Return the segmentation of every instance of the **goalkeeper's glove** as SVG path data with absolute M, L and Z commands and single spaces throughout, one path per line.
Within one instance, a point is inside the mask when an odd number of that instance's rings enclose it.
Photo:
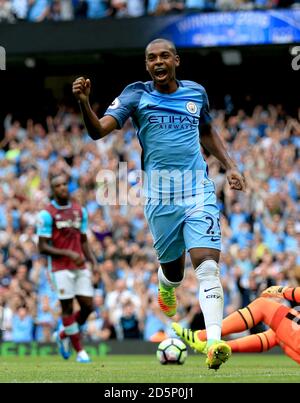
M 261 297 L 270 298 L 270 297 L 277 298 L 286 298 L 284 297 L 284 293 L 288 288 L 289 287 L 277 286 L 272 286 L 266 289 L 261 293 Z

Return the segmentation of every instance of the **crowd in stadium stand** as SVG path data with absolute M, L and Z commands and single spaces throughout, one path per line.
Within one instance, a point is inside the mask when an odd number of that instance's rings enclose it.
M 88 236 L 99 266 L 93 274 L 95 310 L 84 329 L 85 337 L 92 341 L 129 338 L 139 338 L 152 341 L 159 340 L 171 334 L 170 320 L 160 312 L 157 303 L 157 275 L 158 263 L 147 224 L 143 214 L 143 206 L 122 205 L 101 206 L 96 195 L 103 184 L 99 178 L 99 171 L 104 168 L 118 173 L 119 162 L 128 163 L 128 176 L 119 175 L 118 181 L 130 189 L 139 182 L 140 147 L 131 123 L 102 140 L 95 142 L 88 137 L 77 110 L 61 105 L 56 116 L 48 117 L 45 125 L 28 120 L 24 127 L 9 114 L 4 121 L 5 135 L 0 145 L 0 305 L 5 308 L 3 340 L 19 341 L 49 341 L 59 321 L 59 304 L 48 279 L 47 258 L 38 254 L 37 246 L 36 215 L 49 199 L 48 175 L 63 172 L 69 175 L 69 188 L 72 196 L 87 206 L 89 217 Z M 224 172 L 215 158 L 207 156 L 210 175 L 215 183 L 222 216 L 222 256 L 220 264 L 225 300 L 224 315 L 252 301 L 265 287 L 275 284 L 295 286 L 300 283 L 300 108 L 297 116 L 288 116 L 281 105 L 264 107 L 257 106 L 247 115 L 242 109 L 228 116 L 222 111 L 213 111 L 214 124 L 246 177 L 248 184 L 247 192 L 243 193 L 230 190 Z M 179 308 L 175 320 L 195 329 L 203 325 L 198 300 L 198 284 L 188 256 L 184 283 L 177 290 Z
M 264 9 L 283 8 L 289 7 L 296 8 L 300 8 L 300 0 L 192 0 L 0 0 L 0 22 L 6 22 L 13 23 L 19 21 L 24 21 L 39 22 L 47 20 L 62 21 L 77 19 L 96 19 L 113 17 L 117 18 L 130 17 L 138 17 L 148 15 L 163 15 L 192 12 L 215 11 Z

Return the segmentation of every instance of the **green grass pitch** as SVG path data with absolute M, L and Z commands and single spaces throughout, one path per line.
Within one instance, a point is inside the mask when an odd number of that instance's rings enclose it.
M 48 383 L 54 382 L 97 383 L 212 383 L 245 383 L 249 382 L 262 383 L 283 383 L 300 382 L 300 366 L 284 355 L 259 355 L 235 355 L 218 371 L 208 371 L 205 366 L 205 356 L 190 355 L 183 366 L 160 365 L 155 356 L 147 355 L 110 355 L 95 358 L 91 364 L 77 364 L 73 355 L 68 362 L 58 357 L 0 357 L 0 382 L 13 383 L 27 382 Z

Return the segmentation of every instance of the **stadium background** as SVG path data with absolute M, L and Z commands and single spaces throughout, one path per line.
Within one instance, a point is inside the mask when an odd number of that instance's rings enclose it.
M 122 130 L 95 145 L 88 137 L 81 121 L 78 108 L 71 93 L 71 81 L 80 74 L 92 79 L 92 103 L 99 116 L 128 83 L 139 80 L 149 80 L 144 68 L 144 46 L 178 18 L 186 16 L 187 9 L 157 16 L 121 14 L 116 6 L 113 16 L 97 19 L 75 14 L 67 21 L 52 10 L 61 2 L 48 2 L 51 10 L 43 21 L 28 21 L 12 12 L 15 21 L 3 18 L 0 27 L 0 45 L 6 49 L 6 70 L 0 73 L 1 96 L 0 205 L 0 301 L 5 313 L 2 340 L 16 342 L 49 342 L 59 319 L 57 300 L 47 281 L 45 259 L 37 254 L 35 227 L 36 215 L 49 195 L 47 179 L 49 172 L 65 170 L 70 176 L 71 194 L 87 205 L 90 220 L 89 237 L 99 264 L 98 271 L 93 274 L 96 309 L 85 330 L 85 337 L 92 342 L 129 338 L 157 341 L 171 334 L 170 321 L 162 316 L 156 304 L 157 282 L 156 270 L 158 265 L 141 207 L 100 207 L 95 200 L 96 176 L 101 168 L 117 170 L 118 161 L 128 161 L 130 187 L 136 183 L 136 170 L 140 168 L 140 149 L 130 123 Z M 260 43 L 258 36 L 251 45 L 178 46 L 182 62 L 177 78 L 197 80 L 207 88 L 216 127 L 248 179 L 249 189 L 245 196 L 228 190 L 223 170 L 213 158 L 207 156 L 211 176 L 215 181 L 222 213 L 223 247 L 221 267 L 225 296 L 225 314 L 248 303 L 265 287 L 274 284 L 300 285 L 300 213 L 299 208 L 300 176 L 299 149 L 300 145 L 299 72 L 292 69 L 291 47 L 300 41 L 296 35 L 285 43 Z M 180 309 L 176 319 L 193 328 L 201 327 L 202 319 L 197 300 L 197 284 L 188 259 L 184 285 L 178 291 Z M 287 6 L 297 11 L 297 2 L 259 3 L 228 1 L 232 6 L 224 10 L 220 2 L 208 3 L 194 11 L 198 15 L 204 11 L 228 13 L 232 10 L 269 9 L 266 13 Z M 0 4 L 11 4 L 15 3 L 6 0 Z

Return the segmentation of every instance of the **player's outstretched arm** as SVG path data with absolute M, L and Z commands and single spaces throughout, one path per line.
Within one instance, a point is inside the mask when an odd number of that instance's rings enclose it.
M 246 184 L 244 176 L 240 173 L 234 161 L 230 158 L 224 145 L 218 133 L 214 130 L 210 124 L 204 124 L 201 129 L 201 143 L 203 147 L 218 159 L 226 170 L 227 179 L 231 188 L 232 189 L 244 191 L 246 190 Z
M 290 287 L 284 286 L 286 287 L 280 286 L 271 286 L 262 292 L 261 296 L 265 298 L 271 298 L 269 297 L 278 298 L 283 298 L 293 302 L 300 303 L 300 287 Z
M 82 77 L 78 77 L 73 83 L 72 91 L 76 99 L 78 100 L 86 128 L 90 136 L 93 140 L 97 140 L 105 136 L 117 128 L 118 125 L 116 119 L 111 116 L 104 116 L 99 120 L 95 113 L 93 111 L 90 105 L 89 101 L 89 97 L 91 89 L 91 81 Z

